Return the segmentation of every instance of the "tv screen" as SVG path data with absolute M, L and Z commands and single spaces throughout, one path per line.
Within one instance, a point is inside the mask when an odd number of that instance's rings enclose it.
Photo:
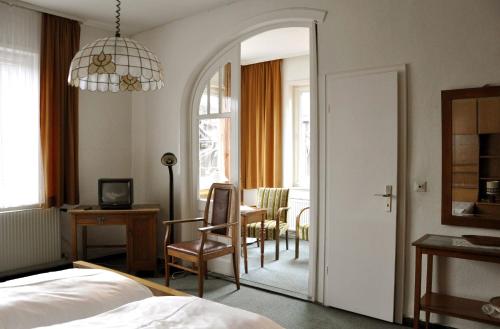
M 102 178 L 104 179 L 99 179 L 98 184 L 99 206 L 103 209 L 127 209 L 132 207 L 133 201 L 133 181 L 131 178 L 119 179 L 106 179 Z

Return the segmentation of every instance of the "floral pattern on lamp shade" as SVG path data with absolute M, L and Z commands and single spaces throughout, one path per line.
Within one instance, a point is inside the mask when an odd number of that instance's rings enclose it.
M 163 78 L 163 69 L 159 60 L 151 51 L 137 42 L 131 39 L 119 37 L 110 37 L 97 40 L 83 47 L 75 56 L 72 61 L 68 78 L 68 83 L 83 90 L 97 91 L 134 91 L 141 90 L 145 91 L 159 89 L 164 85 Z

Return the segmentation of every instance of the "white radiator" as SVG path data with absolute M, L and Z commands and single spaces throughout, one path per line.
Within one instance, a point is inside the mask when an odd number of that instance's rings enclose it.
M 60 215 L 59 210 L 55 208 L 49 209 L 35 209 L 0 213 L 0 272 L 12 270 L 57 261 L 61 259 Z
M 309 199 L 295 198 L 289 197 L 288 204 L 290 208 L 288 212 L 288 227 L 290 231 L 295 231 L 295 222 L 297 216 L 304 207 L 309 207 L 310 203 Z M 301 217 L 301 224 L 310 224 L 309 217 L 309 211 L 305 211 Z

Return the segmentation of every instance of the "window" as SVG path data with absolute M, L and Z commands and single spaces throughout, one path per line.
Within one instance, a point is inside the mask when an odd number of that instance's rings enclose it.
M 0 157 L 0 209 L 22 207 L 41 203 L 41 180 L 39 102 L 40 18 L 38 13 L 8 6 L 0 9 Z
M 309 86 L 296 86 L 293 91 L 294 95 L 293 105 L 294 109 L 294 186 L 300 187 L 309 188 L 310 178 L 310 93 Z
M 199 170 L 198 181 L 198 195 L 201 200 L 205 200 L 211 184 L 215 182 L 223 183 L 231 181 L 231 174 L 230 170 L 231 166 L 230 150 L 231 144 L 231 113 L 230 62 L 215 72 L 209 80 L 203 90 L 198 107 L 198 166 Z

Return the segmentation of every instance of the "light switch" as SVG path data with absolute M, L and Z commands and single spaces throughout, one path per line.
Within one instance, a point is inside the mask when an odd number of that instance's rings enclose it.
M 415 182 L 414 185 L 414 191 L 419 192 L 427 192 L 427 182 L 425 181 L 421 182 Z

